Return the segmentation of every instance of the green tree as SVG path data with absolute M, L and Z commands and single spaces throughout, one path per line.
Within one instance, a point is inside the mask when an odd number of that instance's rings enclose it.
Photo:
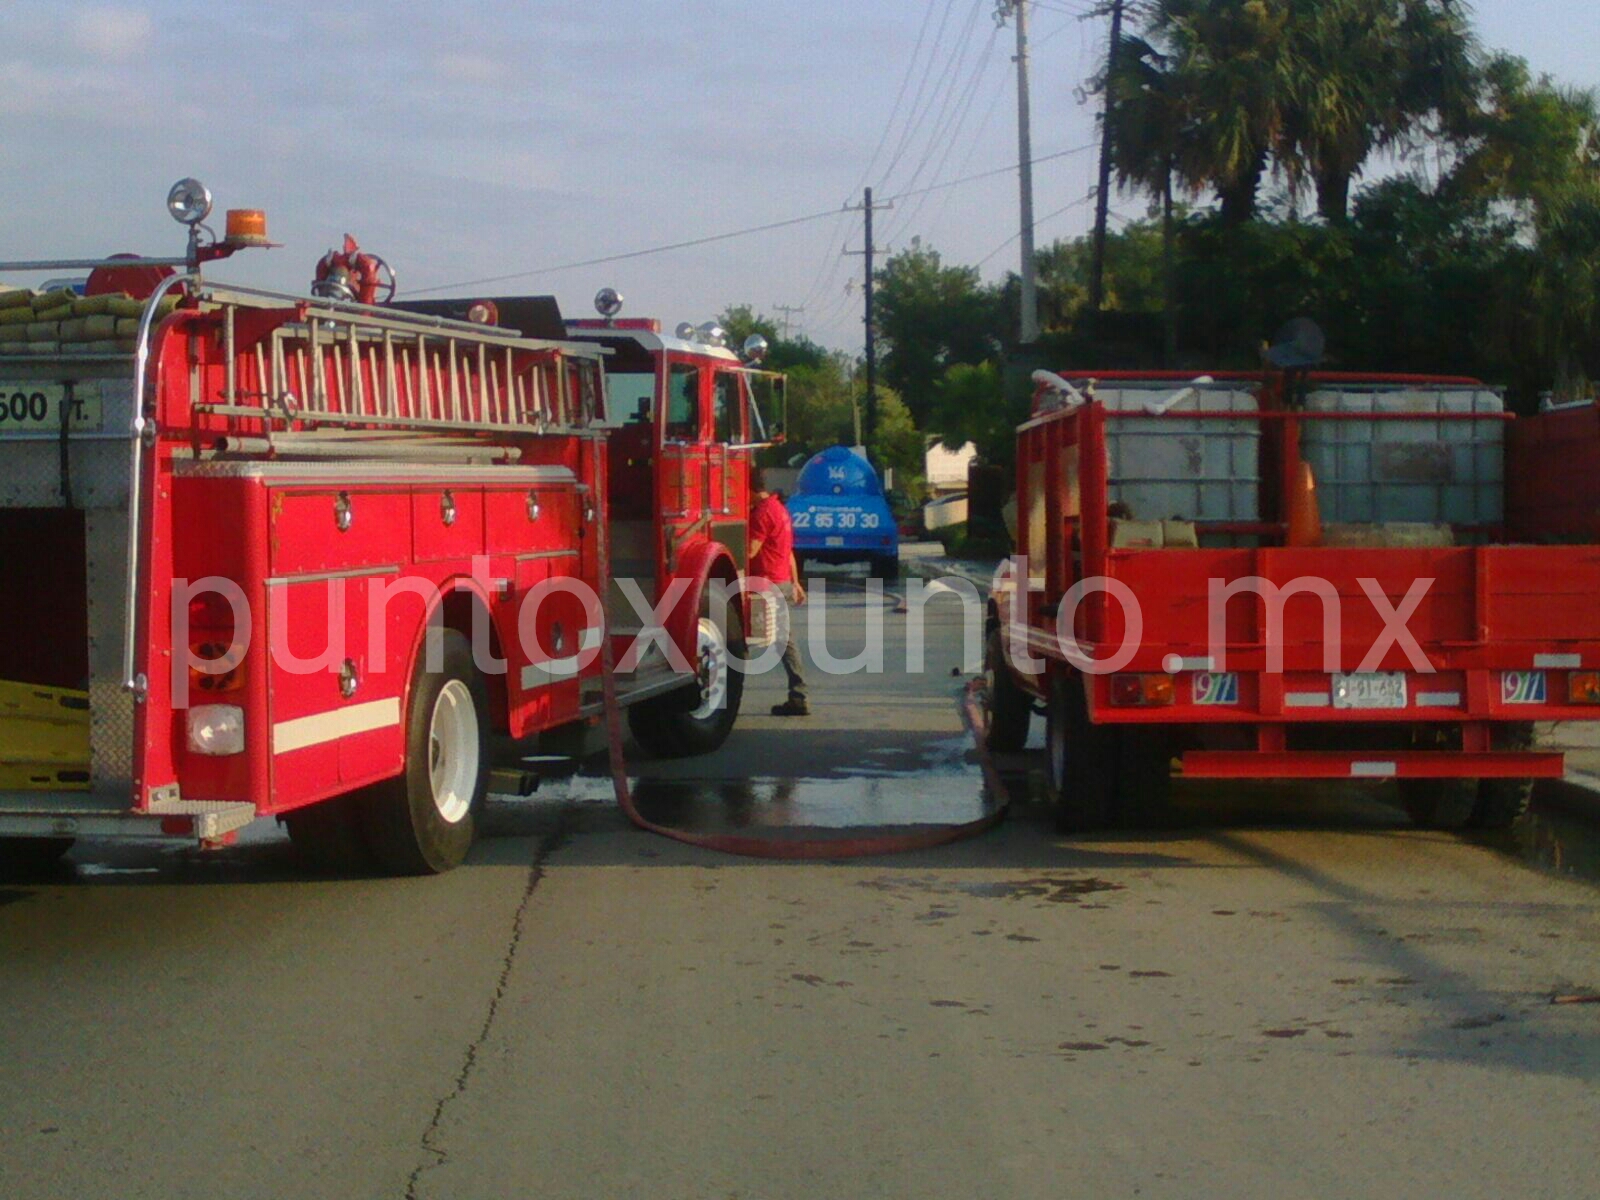
M 1596 369 L 1594 348 L 1600 341 L 1600 299 L 1595 292 L 1600 275 L 1600 104 L 1594 92 L 1560 87 L 1547 77 L 1534 78 L 1523 60 L 1501 54 L 1488 64 L 1481 103 L 1458 127 L 1466 150 L 1440 191 L 1444 197 L 1511 204 L 1524 238 L 1532 243 L 1532 252 L 1519 256 L 1521 301 L 1509 318 L 1532 345 L 1545 372 L 1541 383 L 1566 397 L 1585 394 Z
M 996 290 L 982 285 L 977 268 L 944 266 L 939 253 L 914 239 L 910 248 L 892 256 L 878 273 L 878 331 L 886 352 L 883 359 L 883 378 L 903 399 L 918 426 L 925 425 L 935 390 L 948 367 L 956 363 L 980 363 L 996 355 L 1001 341 L 1001 307 Z
M 1353 180 L 1375 152 L 1405 146 L 1430 133 L 1459 123 L 1476 98 L 1480 80 L 1476 48 L 1461 0 L 1292 0 L 1288 38 L 1285 122 L 1274 152 L 1296 188 L 1308 181 L 1314 186 L 1320 215 L 1333 223 L 1347 220 Z
M 1154 140 L 1171 146 L 1174 171 L 1191 190 L 1214 189 L 1220 201 L 1223 221 L 1233 227 L 1255 217 L 1259 192 L 1273 149 L 1284 142 L 1288 96 L 1289 11 L 1282 0 L 1156 0 L 1144 45 L 1160 51 L 1156 59 L 1119 50 L 1112 70 L 1130 62 L 1171 74 L 1159 93 L 1176 128 L 1162 130 Z M 1114 96 L 1136 84 L 1113 81 L 1102 84 Z M 1146 163 L 1134 165 L 1136 174 L 1148 171 Z
M 1296 190 L 1311 185 L 1324 218 L 1341 223 L 1347 216 L 1352 183 L 1375 152 L 1407 144 L 1459 121 L 1477 93 L 1476 49 L 1459 0 L 1155 0 L 1145 34 L 1123 40 L 1099 86 L 1108 98 L 1119 179 L 1164 196 L 1174 173 L 1192 191 L 1216 190 L 1225 224 L 1233 227 L 1255 218 L 1262 181 L 1275 164 Z
M 788 339 L 781 336 L 775 321 L 746 304 L 730 306 L 716 319 L 728 333 L 728 345 L 738 353 L 751 335 L 759 335 L 767 339 L 769 350 L 764 366 L 773 371 L 788 371 L 799 366 L 818 367 L 827 360 L 829 351 L 804 336 Z
M 1029 402 L 1025 393 L 1007 398 L 1004 376 L 1000 366 L 993 361 L 975 365 L 957 364 L 948 370 L 937 391 L 932 420 L 941 444 L 956 451 L 971 441 L 985 463 L 1007 464 L 1015 461 L 1016 426 L 1028 418 Z

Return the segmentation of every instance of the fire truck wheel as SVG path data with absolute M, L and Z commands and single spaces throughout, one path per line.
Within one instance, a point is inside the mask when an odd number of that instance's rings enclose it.
M 1143 829 L 1160 827 L 1170 819 L 1172 742 L 1166 729 L 1132 727 L 1118 731 L 1117 810 L 1114 815 L 1118 824 L 1128 828 Z
M 305 864 L 315 870 L 338 873 L 371 871 L 373 864 L 373 857 L 362 828 L 360 809 L 364 799 L 356 794 L 332 798 L 285 814 L 282 820 L 297 854 Z
M 651 755 L 662 758 L 686 757 L 708 753 L 722 746 L 737 719 L 742 700 L 744 673 L 732 666 L 734 658 L 744 659 L 746 650 L 741 617 L 736 608 L 727 609 L 726 628 L 706 609 L 699 620 L 695 685 L 631 707 L 628 711 L 630 729 L 635 739 Z
M 32 878 L 55 870 L 59 861 L 72 847 L 74 840 L 70 838 L 0 838 L 0 878 Z
M 1477 796 L 1470 822 L 1472 828 L 1491 830 L 1508 828 L 1527 812 L 1531 804 L 1535 781 L 1531 779 L 1481 779 L 1478 785 Z M 1492 740 L 1493 749 L 1500 751 L 1526 751 L 1533 748 L 1535 731 L 1531 724 L 1519 723 L 1496 730 Z
M 1473 815 L 1477 799 L 1476 781 L 1468 779 L 1401 779 L 1399 785 L 1403 806 L 1417 827 L 1436 830 L 1458 830 L 1467 826 Z
M 986 688 L 983 712 L 985 720 L 985 738 L 988 749 L 993 752 L 1012 753 L 1022 750 L 1028 737 L 1032 714 L 1032 698 L 1016 682 L 1004 660 L 1001 629 L 996 626 L 990 629 L 986 640 L 985 665 Z
M 379 865 L 396 874 L 437 874 L 461 864 L 474 842 L 476 823 L 486 796 L 490 762 L 488 751 L 490 728 L 487 688 L 474 663 L 467 638 L 449 629 L 444 632 L 441 670 L 427 670 L 426 654 L 421 656 L 411 687 L 408 710 L 405 772 L 398 780 L 370 791 L 362 806 L 365 832 Z
M 1046 791 L 1055 812 L 1056 825 L 1061 832 L 1083 832 L 1102 828 L 1109 823 L 1116 785 L 1117 743 L 1115 732 L 1090 722 L 1080 680 L 1064 676 L 1053 681 L 1047 713 Z

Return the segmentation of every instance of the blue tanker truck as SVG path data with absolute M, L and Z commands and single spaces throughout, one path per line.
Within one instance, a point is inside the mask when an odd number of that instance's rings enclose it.
M 867 562 L 874 577 L 890 580 L 899 578 L 898 531 L 880 479 L 866 459 L 846 446 L 833 446 L 813 456 L 802 469 L 787 503 L 793 526 L 796 561 L 837 564 Z

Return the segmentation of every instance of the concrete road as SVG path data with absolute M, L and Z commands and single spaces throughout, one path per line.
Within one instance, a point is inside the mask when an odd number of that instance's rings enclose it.
M 793 866 L 720 857 L 629 830 L 593 782 L 575 779 L 531 803 L 497 803 L 490 836 L 465 868 L 437 880 L 313 880 L 298 874 L 281 840 L 265 836 L 217 856 L 80 846 L 62 880 L 0 886 L 0 1197 L 38 1197 L 971 1197 L 1592 1196 L 1600 1098 L 1600 1005 L 1552 1006 L 1551 995 L 1600 991 L 1600 897 L 1591 884 L 1525 866 L 1513 848 L 1412 831 L 1378 797 L 1351 792 L 1184 790 L 1180 827 L 1149 838 L 1059 840 L 1033 802 L 979 841 L 898 859 Z M 723 753 L 692 763 L 635 765 L 646 779 L 696 792 L 684 818 L 837 826 L 843 799 L 857 794 L 879 822 L 964 819 L 981 803 L 954 709 L 957 627 L 949 614 L 932 618 L 928 674 L 818 680 L 810 721 L 747 718 Z M 835 648 L 860 644 L 865 599 L 839 606 Z M 1529 843 L 1582 849 L 1563 825 L 1539 825 Z M 748 712 L 761 714 L 782 692 L 769 677 L 749 689 Z M 902 629 L 888 618 L 886 654 L 903 664 Z

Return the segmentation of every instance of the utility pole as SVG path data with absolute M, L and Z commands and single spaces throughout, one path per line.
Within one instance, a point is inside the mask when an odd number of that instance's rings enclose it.
M 861 253 L 865 261 L 864 292 L 864 321 L 866 376 L 866 414 L 865 445 L 871 445 L 878 429 L 877 367 L 875 313 L 875 265 L 874 216 L 875 211 L 893 208 L 892 202 L 874 206 L 872 188 L 865 188 L 863 203 L 858 210 L 864 212 L 864 249 L 860 251 L 845 251 L 850 254 Z
M 1112 102 L 1113 73 L 1116 65 L 1122 34 L 1124 0 L 1111 0 L 1111 18 L 1110 47 L 1108 53 L 1105 99 L 1102 116 L 1102 133 L 1096 201 L 1096 217 L 1090 285 L 1090 309 L 1097 313 L 1103 309 L 1105 264 L 1113 147 Z
M 806 311 L 805 306 L 793 306 L 774 304 L 772 309 L 782 316 L 782 337 L 785 342 L 789 340 L 791 317 L 802 314 Z
M 1001 24 L 1014 14 L 1016 21 L 1016 54 L 1018 98 L 1018 128 L 1020 179 L 1021 261 L 1021 283 L 1019 343 L 1023 346 L 1031 346 L 1037 342 L 1040 332 L 1038 315 L 1031 129 L 1030 71 L 1028 36 L 1028 0 L 1000 0 L 996 15 Z

